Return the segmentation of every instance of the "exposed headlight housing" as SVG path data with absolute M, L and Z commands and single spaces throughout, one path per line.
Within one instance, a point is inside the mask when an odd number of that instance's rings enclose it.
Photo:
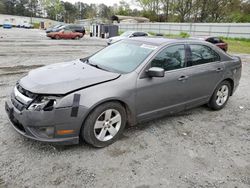
M 28 108 L 28 110 L 38 111 L 42 111 L 42 110 L 46 111 L 50 111 L 54 108 L 57 103 L 57 101 L 58 99 L 54 97 L 40 97 L 32 103 L 30 105 Z

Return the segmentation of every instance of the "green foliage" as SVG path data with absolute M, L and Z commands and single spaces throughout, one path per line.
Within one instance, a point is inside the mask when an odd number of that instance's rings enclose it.
M 165 37 L 170 38 L 187 38 L 191 36 L 187 33 L 183 32 L 182 32 L 179 34 L 164 34 Z
M 154 32 L 148 32 L 150 35 L 155 36 L 156 36 L 156 33 Z
M 33 25 L 35 29 L 39 29 L 40 27 L 40 23 L 33 23 Z
M 118 34 L 119 35 L 123 34 L 125 32 L 123 31 L 119 31 Z
M 187 38 L 191 36 L 189 34 L 185 32 L 182 32 L 178 35 L 182 38 Z

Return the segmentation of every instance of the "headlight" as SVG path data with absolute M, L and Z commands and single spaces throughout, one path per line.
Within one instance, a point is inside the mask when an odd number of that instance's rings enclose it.
M 54 97 L 55 98 L 51 97 L 40 97 L 40 98 L 34 101 L 28 108 L 28 110 L 40 111 L 42 110 L 46 111 L 50 111 L 54 108 L 57 103 L 56 101 L 58 100 L 58 99 Z

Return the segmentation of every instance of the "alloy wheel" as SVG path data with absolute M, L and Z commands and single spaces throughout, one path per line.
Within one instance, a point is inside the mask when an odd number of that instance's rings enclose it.
M 227 85 L 222 85 L 218 90 L 216 96 L 216 103 L 219 107 L 220 106 L 224 105 L 227 100 L 229 96 L 229 89 Z
M 98 140 L 103 142 L 112 139 L 118 132 L 121 126 L 121 124 L 122 118 L 121 120 L 121 115 L 117 110 L 113 109 L 107 109 L 96 119 L 94 127 L 94 132 L 95 136 Z

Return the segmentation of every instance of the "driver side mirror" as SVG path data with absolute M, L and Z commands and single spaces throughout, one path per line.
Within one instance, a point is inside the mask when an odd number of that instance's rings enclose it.
M 152 67 L 146 71 L 147 75 L 151 77 L 164 77 L 165 75 L 165 70 L 163 68 L 157 67 Z

